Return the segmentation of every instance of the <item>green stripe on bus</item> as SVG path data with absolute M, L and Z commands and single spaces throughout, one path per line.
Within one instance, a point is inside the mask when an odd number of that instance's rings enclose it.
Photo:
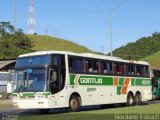
M 70 75 L 70 85 L 74 85 L 74 80 L 76 75 Z
M 22 96 L 35 96 L 35 94 L 33 93 L 22 93 Z
M 135 86 L 135 81 L 136 79 L 135 78 L 131 78 L 131 85 L 134 86 Z
M 121 94 L 121 90 L 122 86 L 117 86 L 117 94 L 120 95 Z
M 45 92 L 47 93 L 43 93 L 43 95 L 47 96 L 51 94 L 50 92 Z
M 124 78 L 120 78 L 119 81 L 119 85 L 124 85 Z
M 80 85 L 113 85 L 114 81 L 114 77 L 108 76 L 101 76 L 87 75 L 71 74 L 70 75 L 70 85 L 77 85 L 75 86 Z M 149 78 L 131 78 L 131 86 L 151 86 L 151 79 Z M 118 84 L 119 86 L 123 86 L 124 85 L 125 77 L 119 77 Z
M 135 78 L 137 79 L 133 78 L 131 80 L 131 85 L 134 86 L 151 86 L 151 80 L 150 79 L 142 78 Z

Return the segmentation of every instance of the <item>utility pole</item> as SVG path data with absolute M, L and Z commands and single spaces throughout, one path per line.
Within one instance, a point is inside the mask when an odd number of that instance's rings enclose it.
M 113 45 L 112 34 L 112 18 L 113 12 L 121 6 L 126 0 L 121 1 L 117 6 L 116 6 L 112 9 L 111 10 L 109 14 L 109 22 L 110 20 L 109 25 L 110 23 L 109 27 L 110 25 L 110 31 L 109 29 L 110 33 L 110 55 L 113 56 L 112 49 Z
M 13 23 L 15 30 L 17 29 L 17 9 L 16 0 L 14 0 L 14 11 L 13 9 L 14 13 L 13 18 L 14 18 Z

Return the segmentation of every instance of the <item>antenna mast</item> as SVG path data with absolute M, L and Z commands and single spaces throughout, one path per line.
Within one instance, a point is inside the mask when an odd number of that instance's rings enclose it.
M 29 0 L 29 12 L 28 25 L 28 33 L 30 34 L 34 34 L 35 32 L 35 24 L 34 11 L 34 0 Z

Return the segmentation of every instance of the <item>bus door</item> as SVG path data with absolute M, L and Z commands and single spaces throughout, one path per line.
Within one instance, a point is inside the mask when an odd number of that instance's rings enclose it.
M 65 74 L 66 76 L 65 71 L 65 62 L 64 55 L 54 55 L 53 58 L 53 68 L 52 66 L 49 70 L 49 81 L 51 93 L 54 94 L 60 91 L 64 88 L 65 80 Z

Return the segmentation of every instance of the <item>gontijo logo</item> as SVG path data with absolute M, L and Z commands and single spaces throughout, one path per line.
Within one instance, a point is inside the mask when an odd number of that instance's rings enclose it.
M 80 77 L 80 83 L 89 83 L 87 84 L 93 83 L 98 84 L 102 84 L 102 78 L 96 78 L 98 79 L 94 78 L 86 78 L 82 77 L 81 79 Z
M 102 85 L 103 83 L 103 79 L 98 77 L 94 77 L 88 76 L 89 77 L 85 76 L 76 75 L 74 79 L 74 83 L 76 86 L 81 85 Z

